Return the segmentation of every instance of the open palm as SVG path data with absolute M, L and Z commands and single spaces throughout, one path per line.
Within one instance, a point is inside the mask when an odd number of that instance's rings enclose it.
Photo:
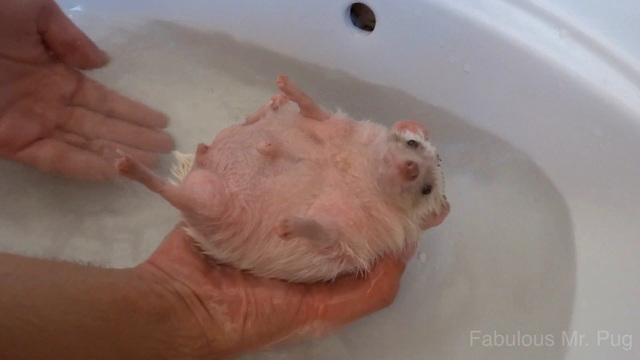
M 166 116 L 144 105 L 120 95 L 85 76 L 77 69 L 89 69 L 104 66 L 109 58 L 69 20 L 54 2 L 46 1 L 3 0 L 15 3 L 9 6 L 18 10 L 0 15 L 0 157 L 29 164 L 41 170 L 79 179 L 104 179 L 116 176 L 113 160 L 117 157 L 116 149 L 125 151 L 144 163 L 153 165 L 160 153 L 165 153 L 173 149 L 173 139 L 161 129 L 167 126 Z

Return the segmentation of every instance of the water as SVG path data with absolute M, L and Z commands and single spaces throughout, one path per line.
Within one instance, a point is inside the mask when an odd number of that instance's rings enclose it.
M 562 29 L 559 30 L 559 34 L 560 38 L 564 38 L 563 39 L 568 37 L 569 33 L 567 29 L 562 28 Z
M 242 359 L 353 359 L 496 358 L 500 356 L 522 359 L 561 359 L 563 347 L 492 348 L 470 343 L 470 331 L 539 334 L 558 334 L 569 326 L 575 286 L 575 249 L 570 217 L 563 199 L 550 181 L 526 155 L 503 140 L 476 128 L 448 112 L 393 89 L 377 87 L 348 76 L 239 43 L 220 34 L 202 33 L 164 22 L 147 23 L 134 28 L 111 28 L 104 22 L 93 22 L 90 28 L 114 59 L 109 67 L 89 73 L 94 78 L 167 113 L 171 118 L 170 132 L 176 137 L 178 150 L 192 152 L 198 142 L 211 140 L 219 130 L 239 121 L 269 99 L 276 89 L 274 82 L 278 73 L 288 74 L 318 101 L 332 110 L 339 106 L 356 118 L 370 118 L 389 124 L 404 118 L 422 119 L 430 125 L 433 139 L 442 156 L 446 179 L 446 191 L 453 210 L 443 225 L 426 233 L 417 251 L 425 255 L 409 264 L 398 297 L 392 306 L 362 320 L 325 339 L 243 356 Z M 135 182 L 121 181 L 96 184 L 73 182 L 51 177 L 16 164 L 0 162 L 0 197 L 4 200 L 0 212 L 0 251 L 87 262 L 114 267 L 129 267 L 146 259 L 178 219 L 177 211 Z

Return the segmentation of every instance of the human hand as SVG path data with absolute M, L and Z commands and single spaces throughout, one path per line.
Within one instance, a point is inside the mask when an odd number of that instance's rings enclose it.
M 67 18 L 53 0 L 2 0 L 0 16 L 0 157 L 28 164 L 41 170 L 79 179 L 104 179 L 117 177 L 113 163 L 118 156 L 115 149 L 119 149 L 148 165 L 154 165 L 160 153 L 167 153 L 174 148 L 173 140 L 166 132 L 159 130 L 167 125 L 166 116 L 142 104 L 120 95 L 83 75 L 78 69 L 91 69 L 106 65 L 109 57 L 103 52 Z
M 414 254 L 415 248 L 408 250 L 400 259 L 393 257 L 382 258 L 365 277 L 345 276 L 337 279 L 332 283 L 298 284 L 258 278 L 226 266 L 214 265 L 204 259 L 195 247 L 193 241 L 179 225 L 167 237 L 150 258 L 135 269 L 147 278 L 151 275 L 171 294 L 182 318 L 176 321 L 182 327 L 175 332 L 182 338 L 168 339 L 179 346 L 178 353 L 192 357 L 215 358 L 237 355 L 242 352 L 263 349 L 272 345 L 324 336 L 353 321 L 390 305 L 395 298 L 406 263 Z

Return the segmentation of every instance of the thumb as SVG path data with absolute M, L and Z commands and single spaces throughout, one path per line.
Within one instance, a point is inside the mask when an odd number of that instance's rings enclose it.
M 68 65 L 81 69 L 88 69 L 101 67 L 107 64 L 109 60 L 108 55 L 97 47 L 97 45 L 84 34 L 80 29 L 76 27 L 55 2 L 51 1 L 43 9 L 38 20 L 38 30 L 42 37 L 44 42 L 60 61 Z

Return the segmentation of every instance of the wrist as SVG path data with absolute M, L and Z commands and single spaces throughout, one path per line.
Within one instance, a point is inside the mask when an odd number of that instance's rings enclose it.
M 203 317 L 205 313 L 199 300 L 191 289 L 156 266 L 146 262 L 134 268 L 128 270 L 135 286 L 134 302 L 141 304 L 149 323 L 150 330 L 156 334 L 153 339 L 158 345 L 151 345 L 162 353 L 161 358 L 166 359 L 193 359 L 202 358 L 211 359 L 215 354 L 212 350 L 211 345 L 203 324 Z
M 134 269 L 107 269 L 51 260 L 33 259 L 12 255 L 0 254 L 0 340 L 0 358 L 40 359 L 44 358 L 87 359 L 173 359 L 192 358 L 180 353 L 180 341 L 190 336 L 183 326 L 188 318 L 161 284 Z

